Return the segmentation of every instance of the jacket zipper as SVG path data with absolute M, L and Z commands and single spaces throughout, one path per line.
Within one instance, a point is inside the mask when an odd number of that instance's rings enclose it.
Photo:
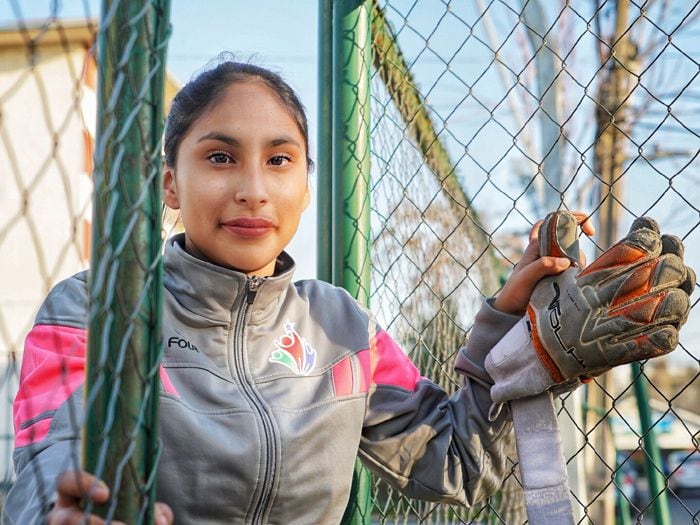
M 238 310 L 234 328 L 233 352 L 235 367 L 235 371 L 244 393 L 258 413 L 262 422 L 266 455 L 266 459 L 264 467 L 262 492 L 254 507 L 252 518 L 252 523 L 262 523 L 262 519 L 272 494 L 275 473 L 273 465 L 276 464 L 274 427 L 271 417 L 267 411 L 260 395 L 253 387 L 252 382 L 248 380 L 245 372 L 243 354 L 245 349 L 244 340 L 245 321 L 248 310 L 255 300 L 260 285 L 264 282 L 265 278 L 253 276 L 248 278 L 246 282 L 244 302 Z

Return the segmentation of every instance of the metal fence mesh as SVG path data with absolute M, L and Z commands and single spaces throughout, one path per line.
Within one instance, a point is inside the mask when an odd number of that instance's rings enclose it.
M 426 2 L 372 1 L 373 76 L 372 81 L 372 307 L 426 374 L 451 391 L 456 385 L 451 368 L 456 349 L 466 340 L 478 304 L 494 292 L 523 250 L 527 232 L 536 220 L 557 207 L 588 210 L 599 232 L 593 242 L 584 241 L 589 260 L 621 236 L 635 217 L 649 215 L 659 220 L 663 231 L 683 237 L 688 265 L 700 267 L 698 244 L 700 130 L 697 126 L 700 55 L 696 44 L 700 9 L 694 2 L 555 2 L 526 1 Z M 577 517 L 584 523 L 646 522 L 698 523 L 698 500 L 685 490 L 682 471 L 696 461 L 700 418 L 692 405 L 700 393 L 696 299 L 679 348 L 672 356 L 607 374 L 560 402 L 560 417 Z M 500 495 L 469 511 L 407 500 L 378 481 L 374 491 L 375 511 L 381 523 L 521 523 L 525 521 L 516 467 Z M 646 426 L 638 408 L 647 382 L 651 413 Z M 652 433 L 662 452 L 654 457 L 643 438 Z M 658 473 L 660 484 L 648 483 L 651 472 Z M 661 502 L 664 495 L 670 500 L 670 514 Z
M 90 52 L 97 30 L 92 14 L 84 11 L 76 15 L 75 22 L 60 23 L 47 18 L 29 23 L 18 2 L 2 5 L 0 93 L 0 251 L 3 255 L 0 270 L 0 356 L 2 371 L 0 382 L 0 433 L 2 456 L 2 495 L 6 492 L 13 478 L 11 456 L 14 440 L 11 406 L 18 384 L 20 361 L 24 338 L 32 326 L 37 307 L 56 282 L 86 267 L 90 254 L 92 143 L 95 133 L 96 70 L 94 57 Z
M 691 1 L 544 2 L 540 0 L 454 2 L 372 1 L 371 151 L 372 245 L 371 307 L 385 327 L 400 340 L 424 374 L 451 391 L 458 383 L 451 366 L 457 349 L 467 339 L 473 317 L 483 298 L 495 292 L 523 249 L 523 238 L 536 219 L 557 206 L 589 210 L 600 232 L 595 242 L 584 242 L 589 258 L 621 235 L 635 216 L 650 215 L 685 241 L 687 264 L 700 269 L 700 130 L 696 123 L 700 108 L 699 4 Z M 0 39 L 0 257 L 0 426 L 3 490 L 11 484 L 13 433 L 10 407 L 17 385 L 22 344 L 40 302 L 56 281 L 86 267 L 90 254 L 92 162 L 96 105 L 95 16 L 84 4 L 71 13 L 55 12 L 30 25 L 19 1 L 2 5 Z M 653 522 L 662 494 L 668 496 L 672 523 L 700 523 L 698 498 L 684 489 L 682 472 L 696 460 L 700 425 L 697 402 L 700 391 L 700 328 L 696 298 L 678 350 L 671 356 L 607 375 L 561 401 L 560 418 L 566 433 L 573 499 L 582 523 Z M 513 469 L 501 494 L 470 510 L 407 500 L 378 480 L 373 485 L 373 520 L 382 523 L 524 523 L 516 460 L 512 455 Z M 635 384 L 648 383 L 651 425 L 641 425 Z M 654 434 L 662 454 L 654 459 L 642 438 Z M 657 493 L 650 489 L 649 471 L 659 472 L 662 483 Z
M 17 388 L 23 340 L 32 327 L 37 308 L 54 284 L 91 265 L 92 271 L 86 282 L 91 300 L 85 319 L 71 320 L 61 301 L 46 304 L 44 317 L 66 321 L 71 330 L 83 331 L 72 339 L 57 329 L 47 351 L 60 361 L 49 375 L 45 365 L 41 384 L 31 384 L 33 395 L 23 400 L 25 413 L 35 414 L 30 420 L 18 421 L 17 446 L 32 447 L 48 434 L 53 413 L 49 399 L 66 399 L 75 389 L 78 404 L 85 388 L 85 416 L 71 405 L 73 430 L 64 437 L 73 445 L 62 469 L 84 467 L 106 481 L 115 491 L 109 507 L 95 512 L 131 523 L 147 521 L 153 500 L 158 449 L 154 423 L 157 417 L 158 368 L 161 333 L 160 319 L 161 275 L 160 185 L 164 58 L 168 34 L 168 2 L 103 1 L 100 30 L 89 3 L 73 4 L 65 11 L 57 1 L 41 6 L 12 2 L 2 5 L 0 36 L 0 196 L 0 250 L 4 253 L 0 301 L 0 335 L 2 362 L 2 442 L 3 496 L 13 480 L 11 454 L 13 444 L 12 401 Z M 34 366 L 53 360 L 41 353 Z M 89 325 L 87 349 L 84 330 Z

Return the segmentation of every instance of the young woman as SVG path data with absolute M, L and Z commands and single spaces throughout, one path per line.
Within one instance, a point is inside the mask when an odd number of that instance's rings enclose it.
M 252 65 L 227 61 L 193 79 L 174 99 L 165 130 L 164 202 L 180 212 L 185 232 L 168 240 L 164 255 L 164 342 L 160 419 L 162 446 L 157 485 L 159 523 L 229 523 L 338 524 L 347 504 L 355 457 L 410 497 L 469 505 L 497 491 L 507 471 L 502 438 L 512 430 L 506 413 L 489 420 L 491 378 L 483 367 L 487 351 L 522 317 L 535 284 L 544 276 L 561 272 L 570 265 L 568 258 L 538 257 L 535 231 L 520 264 L 496 299 L 487 301 L 476 318 L 468 346 L 459 352 L 456 367 L 465 376 L 462 388 L 452 398 L 422 375 L 367 310 L 342 290 L 316 280 L 293 283 L 294 261 L 284 252 L 310 199 L 308 133 L 303 107 L 290 87 L 276 74 Z M 5 523 L 83 523 L 82 497 L 105 502 L 109 489 L 88 474 L 76 475 L 80 430 L 75 418 L 82 410 L 87 295 L 85 271 L 56 285 L 43 305 L 25 346 L 19 391 L 15 404 L 17 480 L 5 504 Z

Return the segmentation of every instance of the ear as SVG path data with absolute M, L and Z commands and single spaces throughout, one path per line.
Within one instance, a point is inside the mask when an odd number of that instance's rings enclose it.
M 302 210 L 305 211 L 308 207 L 311 201 L 311 193 L 310 186 L 307 181 L 307 183 L 306 190 L 303 199 L 303 206 Z
M 179 199 L 177 194 L 177 190 L 174 167 L 170 166 L 166 163 L 164 163 L 163 174 L 163 195 L 162 197 L 165 204 L 170 208 L 174 210 L 180 209 Z

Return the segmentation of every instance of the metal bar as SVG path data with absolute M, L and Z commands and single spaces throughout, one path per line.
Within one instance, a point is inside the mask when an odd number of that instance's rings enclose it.
M 319 16 L 318 51 L 319 55 L 318 94 L 318 126 L 317 151 L 317 278 L 327 282 L 332 282 L 332 248 L 333 244 L 332 231 L 332 211 L 333 197 L 332 174 L 332 148 L 333 144 L 332 127 L 332 58 L 332 0 L 319 0 Z
M 369 78 L 371 57 L 368 8 L 363 0 L 334 0 L 332 7 L 332 119 L 333 123 L 332 170 L 333 207 L 332 212 L 332 279 L 334 284 L 341 286 L 363 304 L 369 305 L 370 271 L 370 204 L 369 200 L 370 164 L 369 119 L 370 115 Z M 371 518 L 370 475 L 357 461 L 350 500 L 342 521 L 345 524 L 368 524 Z
M 363 304 L 369 304 L 370 259 L 369 255 L 370 233 L 369 185 L 370 169 L 369 132 L 369 69 L 370 65 L 369 26 L 369 14 L 363 0 L 335 0 L 333 10 L 333 141 L 333 186 L 335 201 L 333 212 L 333 226 L 334 230 L 333 281 L 344 288 Z
M 670 525 L 671 523 L 668 494 L 665 488 L 665 479 L 658 466 L 662 465 L 660 453 L 655 432 L 653 428 L 647 383 L 639 362 L 631 363 L 634 381 L 633 385 L 639 413 L 640 427 L 644 444 L 646 470 L 649 482 L 649 496 L 653 500 L 654 520 L 655 525 Z
M 164 65 L 169 26 L 169 0 L 154 0 L 149 3 L 133 0 L 104 0 L 98 37 L 98 128 L 95 156 L 92 247 L 86 393 L 86 420 L 83 432 L 83 466 L 111 486 L 112 495 L 107 505 L 85 508 L 110 520 L 117 519 L 127 523 L 152 523 L 155 492 L 155 474 L 159 452 L 157 428 L 159 380 L 158 369 L 162 348 L 161 308 L 162 304 L 161 231 L 161 159 L 160 148 L 163 117 Z
M 620 464 L 617 460 L 617 453 L 616 455 L 615 469 L 614 476 L 616 488 L 618 493 L 616 511 L 619 514 L 616 517 L 616 525 L 631 525 L 630 510 L 630 503 L 627 498 L 623 493 L 620 487 L 624 484 L 624 474 L 622 471 Z

